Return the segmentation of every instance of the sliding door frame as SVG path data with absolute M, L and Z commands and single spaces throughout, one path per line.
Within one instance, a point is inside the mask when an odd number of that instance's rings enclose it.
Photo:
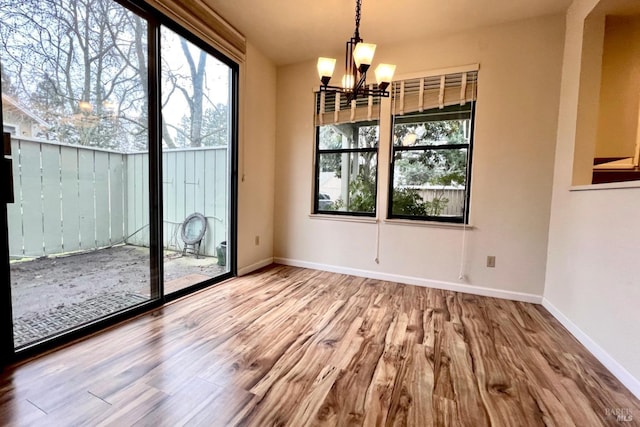
M 7 209 L 4 203 L 0 209 L 0 370 L 13 363 L 70 343 L 123 321 L 157 308 L 167 302 L 235 276 L 237 269 L 237 221 L 239 102 L 239 64 L 229 58 L 192 34 L 180 25 L 148 5 L 126 0 L 113 0 L 148 21 L 148 56 L 149 122 L 149 201 L 150 287 L 151 299 L 139 305 L 96 320 L 16 351 L 14 344 Z M 163 274 L 163 238 L 162 151 L 161 78 L 161 44 L 160 29 L 164 25 L 228 66 L 231 71 L 230 91 L 231 111 L 231 139 L 229 143 L 228 169 L 229 193 L 227 210 L 229 214 L 228 233 L 228 272 L 200 283 L 173 293 L 167 297 L 164 293 Z M 8 191 L 8 183 L 2 182 L 0 195 L 3 201 Z M 6 169 L 4 162 L 0 167 L 0 173 Z M 0 102 L 0 119 L 4 118 Z
M 14 184 L 7 182 L 0 182 L 0 276 L 0 370 L 11 362 L 15 353 L 14 347 L 13 326 L 13 313 L 11 291 L 9 253 L 8 224 L 8 220 L 6 202 L 9 192 L 10 194 L 9 185 Z M 5 180 L 8 176 L 7 172 L 10 165 L 5 158 L 3 146 L 3 153 L 0 165 L 0 179 Z M 3 117 L 2 103 L 0 101 L 0 122 Z
M 229 67 L 231 74 L 230 85 L 229 89 L 231 106 L 231 128 L 229 146 L 228 166 L 229 192 L 230 196 L 227 201 L 229 203 L 228 210 L 229 217 L 227 246 L 229 271 L 215 277 L 173 292 L 168 295 L 163 294 L 163 301 L 172 301 L 183 296 L 236 276 L 237 272 L 237 220 L 238 166 L 239 102 L 239 65 L 234 61 L 194 35 L 174 21 L 157 12 L 156 13 L 159 22 L 158 29 L 158 53 L 161 49 L 160 26 L 164 26 L 224 64 Z M 158 146 L 157 160 L 159 165 L 158 188 L 157 192 L 159 205 L 157 210 L 162 211 L 163 199 L 162 176 L 163 172 L 162 157 L 162 148 Z M 158 234 L 160 238 L 160 257 L 162 257 L 163 228 L 160 220 Z M 158 83 L 158 100 L 159 116 L 161 119 L 161 85 Z M 158 123 L 159 141 L 162 141 L 162 128 L 160 120 Z M 161 68 L 159 68 L 157 78 L 161 78 Z M 159 277 L 164 278 L 162 269 Z M 161 66 L 160 58 L 158 58 L 158 66 Z

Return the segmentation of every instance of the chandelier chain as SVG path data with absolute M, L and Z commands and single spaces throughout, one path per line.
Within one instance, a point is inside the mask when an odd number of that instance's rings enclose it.
M 362 0 L 356 0 L 355 19 L 355 38 L 358 39 L 359 37 L 359 29 L 361 17 L 361 4 Z

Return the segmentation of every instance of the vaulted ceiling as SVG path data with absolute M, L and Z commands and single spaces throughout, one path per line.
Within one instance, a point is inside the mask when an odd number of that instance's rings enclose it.
M 334 55 L 344 49 L 344 43 L 353 34 L 354 22 L 355 0 L 325 0 L 319 1 L 297 0 L 203 0 L 246 36 L 249 41 L 278 65 L 294 63 L 325 55 Z M 465 31 L 471 29 L 534 17 L 564 12 L 572 0 L 362 0 L 361 37 L 366 41 L 379 44 L 392 44 L 415 38 L 435 37 Z

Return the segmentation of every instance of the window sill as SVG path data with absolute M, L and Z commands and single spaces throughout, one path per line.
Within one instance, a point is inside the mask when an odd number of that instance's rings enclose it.
M 572 192 L 575 191 L 593 191 L 598 190 L 621 189 L 636 188 L 640 188 L 640 181 L 625 181 L 621 182 L 617 182 L 597 184 L 579 185 L 571 186 L 568 190 Z
M 318 214 L 309 214 L 309 219 L 320 220 L 326 220 L 346 222 L 367 223 L 374 224 L 378 222 L 377 218 L 373 217 L 361 216 L 340 215 Z
M 383 223 L 393 225 L 414 226 L 434 228 L 455 229 L 467 229 L 467 230 L 476 228 L 473 225 L 457 223 L 452 223 L 433 221 L 412 220 L 400 219 L 385 219 Z

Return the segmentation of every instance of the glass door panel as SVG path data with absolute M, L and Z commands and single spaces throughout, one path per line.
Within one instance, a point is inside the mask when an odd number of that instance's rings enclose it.
M 148 301 L 150 297 L 148 110 L 147 56 L 148 22 L 112 0 L 50 0 L 45 2 L 4 2 L 0 14 L 3 123 L 4 131 L 11 133 L 15 203 L 8 205 L 9 247 L 15 348 L 19 349 Z
M 162 87 L 162 169 L 164 257 L 164 286 L 166 295 L 230 272 L 228 261 L 230 220 L 230 165 L 232 129 L 232 71 L 229 66 L 166 27 L 161 27 Z

